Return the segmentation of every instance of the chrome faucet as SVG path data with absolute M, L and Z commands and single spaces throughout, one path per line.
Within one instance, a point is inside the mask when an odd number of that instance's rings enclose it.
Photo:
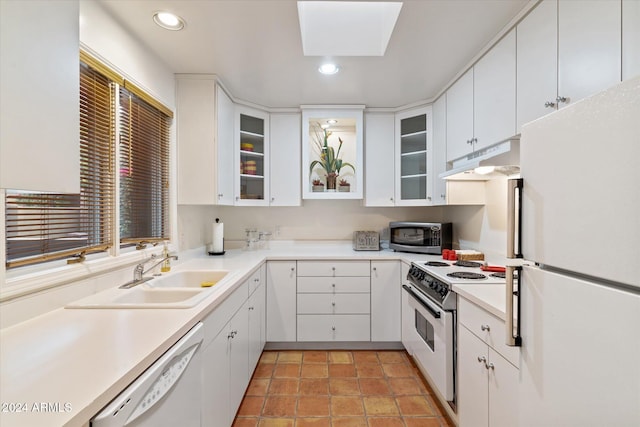
M 169 259 L 178 260 L 177 255 L 168 255 L 163 257 L 159 257 L 155 254 L 152 254 L 150 258 L 147 259 L 136 265 L 134 269 L 133 276 L 133 280 L 122 285 L 118 288 L 127 289 L 136 286 L 152 279 L 154 277 L 144 277 L 144 273 L 145 274 L 155 268 L 155 267 Z M 145 270 L 144 267 L 147 263 L 157 260 L 152 266 Z

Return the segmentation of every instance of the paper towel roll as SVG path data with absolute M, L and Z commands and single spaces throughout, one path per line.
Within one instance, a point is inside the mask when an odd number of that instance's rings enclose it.
M 224 224 L 221 222 L 216 222 L 212 224 L 212 252 L 217 253 L 222 253 L 224 250 Z M 218 221 L 218 219 L 215 220 Z

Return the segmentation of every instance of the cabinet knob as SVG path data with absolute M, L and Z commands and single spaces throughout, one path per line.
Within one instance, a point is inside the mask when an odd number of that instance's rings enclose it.
M 440 196 L 443 200 L 444 198 L 445 200 L 446 196 L 445 194 L 441 194 Z
M 335 307 L 336 303 L 335 305 L 335 302 L 332 302 L 332 306 Z
M 373 272 L 374 271 L 377 271 L 377 267 L 372 267 Z
M 481 325 L 481 330 L 484 331 L 490 331 L 490 326 L 488 325 Z
M 546 101 L 544 105 L 545 107 L 546 108 L 555 108 L 556 104 L 555 102 L 551 101 L 547 101 L 547 103 Z
M 392 198 L 391 196 L 390 201 L 393 202 L 394 200 L 393 196 Z
M 336 330 L 335 326 L 332 326 L 332 331 L 335 331 Z
M 559 105 L 559 103 L 566 103 L 568 102 L 568 98 L 560 96 L 558 96 L 556 97 L 556 101 Z
M 477 143 L 478 141 L 479 140 L 475 137 L 473 138 L 472 139 L 472 143 Z
M 335 283 L 332 283 L 331 287 L 332 285 L 332 288 L 334 288 L 336 287 Z
M 239 195 L 238 197 L 237 195 L 235 198 L 236 201 L 239 201 L 240 199 Z
M 490 369 L 493 370 L 495 369 L 495 367 L 493 363 L 490 363 L 486 364 L 485 362 L 485 366 L 488 371 Z
M 482 356 L 478 356 L 477 358 L 478 362 L 482 363 L 486 363 L 486 357 Z
M 275 201 L 275 197 L 271 197 L 271 202 L 274 202 Z
M 218 193 L 218 198 L 222 198 L 224 196 L 221 192 L 219 195 Z
M 296 270 L 295 269 L 294 267 L 291 267 L 291 270 L 292 272 Z
M 431 201 L 429 200 L 433 199 L 429 196 L 427 196 L 427 200 Z

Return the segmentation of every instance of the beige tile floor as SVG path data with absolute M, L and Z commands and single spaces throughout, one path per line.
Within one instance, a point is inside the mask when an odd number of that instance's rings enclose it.
M 264 351 L 237 414 L 233 427 L 448 427 L 454 425 L 448 418 L 410 358 L 405 351 Z

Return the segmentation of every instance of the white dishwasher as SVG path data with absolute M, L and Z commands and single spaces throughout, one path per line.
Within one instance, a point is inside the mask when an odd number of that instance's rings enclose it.
M 201 346 L 204 336 L 202 323 L 198 323 L 161 357 L 96 416 L 91 421 L 91 427 L 120 427 L 129 426 L 169 427 L 179 426 L 183 427 L 200 426 L 201 416 Z

